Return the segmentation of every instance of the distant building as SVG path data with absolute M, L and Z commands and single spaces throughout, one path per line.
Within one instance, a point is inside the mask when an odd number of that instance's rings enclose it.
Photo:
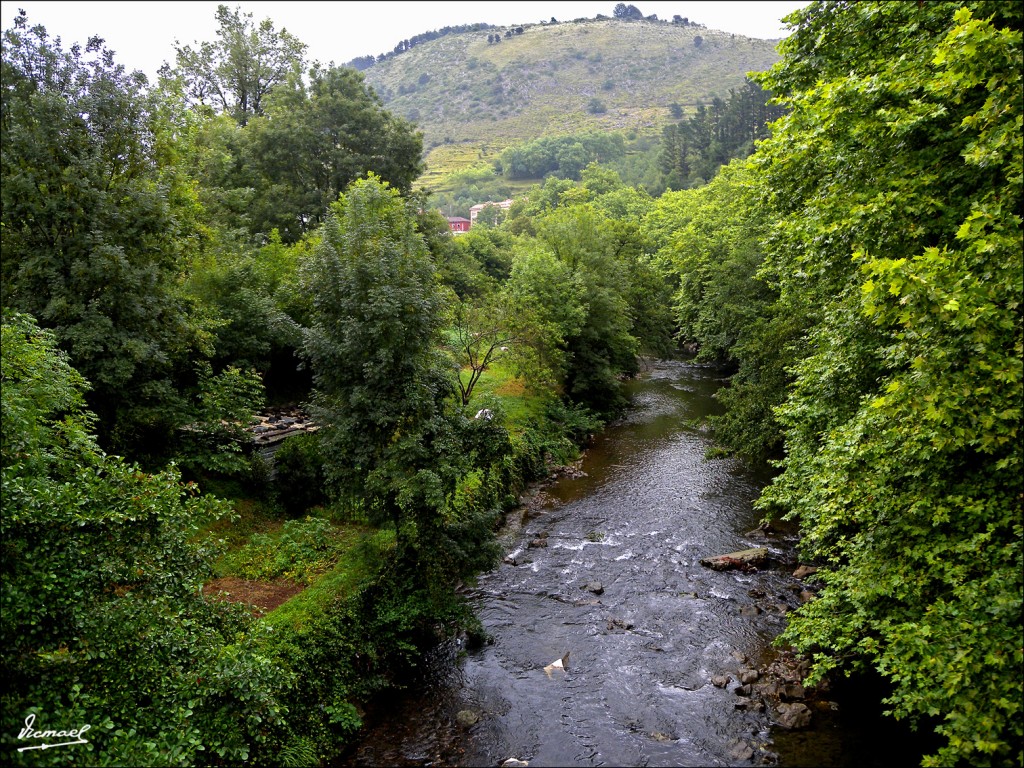
M 476 219 L 479 213 L 485 208 L 491 206 L 495 206 L 507 212 L 514 202 L 511 198 L 500 202 L 490 201 L 472 206 L 470 209 L 470 218 L 471 224 L 476 222 Z
M 446 217 L 451 233 L 461 233 L 468 232 L 472 223 L 470 220 L 463 217 L 455 216 Z

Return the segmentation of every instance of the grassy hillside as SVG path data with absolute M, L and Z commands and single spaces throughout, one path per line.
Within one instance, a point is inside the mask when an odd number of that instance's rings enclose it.
M 766 69 L 778 59 L 774 43 L 698 27 L 658 22 L 605 19 L 523 26 L 523 33 L 504 38 L 505 28 L 453 34 L 425 43 L 363 71 L 367 81 L 377 91 L 389 109 L 416 122 L 423 132 L 432 178 L 493 157 L 507 147 L 544 136 L 595 130 L 614 130 L 653 134 L 672 119 L 668 107 L 675 102 L 690 112 L 697 103 L 728 95 L 729 89 L 740 87 L 747 72 Z M 488 43 L 488 34 L 502 33 L 500 43 Z

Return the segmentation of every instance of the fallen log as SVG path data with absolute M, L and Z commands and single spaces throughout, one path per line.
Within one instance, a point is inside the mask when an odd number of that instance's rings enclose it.
M 702 559 L 699 561 L 702 566 L 719 571 L 735 569 L 748 570 L 763 564 L 767 560 L 768 550 L 763 546 Z

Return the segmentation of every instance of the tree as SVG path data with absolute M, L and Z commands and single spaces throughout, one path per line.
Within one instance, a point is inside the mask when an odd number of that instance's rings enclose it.
M 398 541 L 396 565 L 419 608 L 412 614 L 432 618 L 428 610 L 450 606 L 450 589 L 457 580 L 490 565 L 497 552 L 492 533 L 497 509 L 494 498 L 477 492 L 488 472 L 499 471 L 510 444 L 500 422 L 469 419 L 452 401 L 454 370 L 443 353 L 441 296 L 427 247 L 417 228 L 413 205 L 373 174 L 352 184 L 339 200 L 321 229 L 321 241 L 307 272 L 309 290 L 314 296 L 313 321 L 305 342 L 314 373 L 313 415 L 322 426 L 318 432 L 326 482 L 333 495 L 355 493 L 364 498 L 373 522 L 394 524 Z
M 626 20 L 640 20 L 644 18 L 643 13 L 635 6 L 631 4 L 627 5 L 623 3 L 618 3 L 615 7 L 613 11 L 614 18 Z
M 610 222 L 588 204 L 557 208 L 538 224 L 538 236 L 579 281 L 583 291 L 584 321 L 576 332 L 565 337 L 568 364 L 566 374 L 566 394 L 573 400 L 603 414 L 614 413 L 625 404 L 618 381 L 618 376 L 635 374 L 637 370 L 636 356 L 638 341 L 632 334 L 632 321 L 628 306 L 629 279 L 628 260 L 622 252 L 625 243 Z
M 586 308 L 583 303 L 584 289 L 581 276 L 574 273 L 542 243 L 531 238 L 518 242 L 509 281 L 502 288 L 509 307 L 513 331 L 523 341 L 511 361 L 515 369 L 531 389 L 537 392 L 549 393 L 562 391 L 568 364 L 566 341 L 580 332 L 586 317 Z
M 509 320 L 507 307 L 501 302 L 492 301 L 488 304 L 474 304 L 463 301 L 454 301 L 447 346 L 459 368 L 456 380 L 462 406 L 468 406 L 474 390 L 482 375 L 492 366 L 504 358 L 519 341 L 512 329 L 513 324 Z
M 283 29 L 277 32 L 269 18 L 255 26 L 252 13 L 242 14 L 238 6 L 233 11 L 224 5 L 219 5 L 216 14 L 218 24 L 217 41 L 199 43 L 196 50 L 175 40 L 176 60 L 175 73 L 184 80 L 187 93 L 194 103 L 213 105 L 234 118 L 238 124 L 244 125 L 253 117 L 264 113 L 266 98 L 274 87 L 285 82 L 290 74 L 304 70 L 304 56 L 307 46 Z
M 362 74 L 346 67 L 323 69 L 313 68 L 308 88 L 295 76 L 266 100 L 266 115 L 252 119 L 243 130 L 224 134 L 225 150 L 234 157 L 226 166 L 217 154 L 206 168 L 209 187 L 222 189 L 233 218 L 255 235 L 265 239 L 276 228 L 283 242 L 291 245 L 320 224 L 329 205 L 350 182 L 372 171 L 401 191 L 408 191 L 422 169 L 422 136 L 409 122 L 386 111 L 375 93 L 367 87 Z
M 1021 644 L 1022 564 L 1020 419 L 1022 410 L 1021 201 L 1022 9 L 1010 3 L 815 3 L 792 15 L 797 30 L 780 47 L 783 59 L 761 79 L 793 111 L 779 120 L 755 157 L 764 179 L 768 227 L 762 273 L 780 291 L 776 309 L 803 326 L 785 345 L 794 381 L 778 416 L 785 429 L 786 452 L 780 474 L 763 496 L 759 506 L 800 521 L 804 556 L 821 563 L 822 592 L 792 619 L 782 639 L 814 655 L 816 676 L 835 669 L 876 669 L 891 681 L 894 692 L 885 700 L 894 716 L 934 728 L 946 741 L 924 764 L 1010 765 L 1022 762 Z
M 665 126 L 662 135 L 661 169 L 666 185 L 672 189 L 683 189 L 698 185 L 698 181 L 712 178 L 719 167 L 733 158 L 748 156 L 754 149 L 755 143 L 768 135 L 768 124 L 782 115 L 782 108 L 769 103 L 772 94 L 748 79 L 740 91 L 730 90 L 728 100 L 715 97 L 710 105 L 698 104 L 694 115 L 675 125 Z M 678 117 L 683 117 L 680 107 Z
M 196 383 L 190 357 L 203 357 L 210 339 L 197 307 L 180 296 L 176 282 L 189 252 L 201 244 L 200 212 L 190 179 L 176 162 L 173 93 L 149 93 L 144 75 L 124 71 L 98 37 L 65 52 L 40 26 L 30 27 L 23 13 L 4 34 L 3 58 L 2 175 L 2 260 L 0 288 L 3 306 L 33 315 L 44 328 L 52 329 L 75 367 L 92 382 L 88 404 L 97 415 L 103 446 L 138 456 L 169 445 L 176 428 L 188 420 L 189 397 Z
M 487 227 L 492 228 L 499 225 L 505 216 L 505 211 L 496 204 L 489 204 L 479 211 L 473 226 Z
M 451 369 L 440 357 L 441 304 L 433 267 L 421 235 L 415 231 L 415 216 L 396 190 L 373 174 L 352 184 L 332 207 L 307 274 L 307 286 L 313 298 L 313 321 L 304 343 L 314 374 L 313 414 L 322 427 L 327 480 L 335 492 L 365 491 L 377 519 L 393 522 L 401 535 L 411 540 L 426 511 L 418 492 L 444 495 L 432 466 L 431 439 L 440 429 L 442 402 L 452 391 Z
M 308 256 L 311 246 L 306 241 L 290 246 L 283 244 L 276 231 L 271 231 L 268 243 L 257 249 L 227 238 L 210 247 L 204 255 L 191 261 L 191 271 L 184 284 L 185 290 L 200 301 L 212 319 L 214 337 L 211 363 L 219 370 L 232 366 L 258 371 L 264 381 L 270 397 L 308 387 L 307 374 L 300 372 L 297 352 L 302 346 L 302 327 L 308 324 L 309 298 L 301 289 L 298 278 L 298 265 Z

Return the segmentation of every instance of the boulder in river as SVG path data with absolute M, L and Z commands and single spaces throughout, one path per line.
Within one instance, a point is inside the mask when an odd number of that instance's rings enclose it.
M 754 699 L 741 699 L 734 704 L 734 709 L 742 711 L 747 711 L 759 713 L 765 711 L 765 703 L 760 699 Z
M 722 571 L 734 569 L 749 570 L 763 564 L 767 560 L 768 550 L 764 547 L 756 547 L 748 549 L 702 559 L 699 564 L 713 570 Z
M 759 679 L 760 675 L 758 671 L 750 668 L 741 668 L 738 672 L 738 679 L 741 684 L 748 684 L 756 682 Z
M 750 744 L 742 740 L 736 740 L 731 747 L 729 753 L 729 757 L 734 760 L 742 762 L 750 760 L 756 752 Z
M 584 583 L 580 587 L 581 589 L 585 589 L 591 592 L 596 595 L 601 595 L 604 591 L 603 585 L 597 581 L 593 581 Z
M 784 728 L 795 729 L 806 727 L 810 723 L 811 717 L 811 711 L 805 704 L 798 702 L 787 703 L 783 702 L 778 705 L 776 709 L 777 723 Z
M 460 710 L 456 715 L 456 719 L 460 726 L 467 727 L 467 728 L 473 725 L 479 721 L 480 717 L 479 713 L 466 709 L 468 710 Z
M 794 578 L 803 579 L 816 573 L 818 569 L 817 567 L 804 565 L 800 565 L 792 574 Z
M 526 768 L 530 764 L 526 761 L 521 760 L 514 758 L 508 758 L 501 764 L 501 768 Z
M 780 697 L 784 700 L 789 701 L 799 701 L 806 698 L 807 693 L 803 685 L 796 683 L 788 683 L 783 685 L 779 693 Z

